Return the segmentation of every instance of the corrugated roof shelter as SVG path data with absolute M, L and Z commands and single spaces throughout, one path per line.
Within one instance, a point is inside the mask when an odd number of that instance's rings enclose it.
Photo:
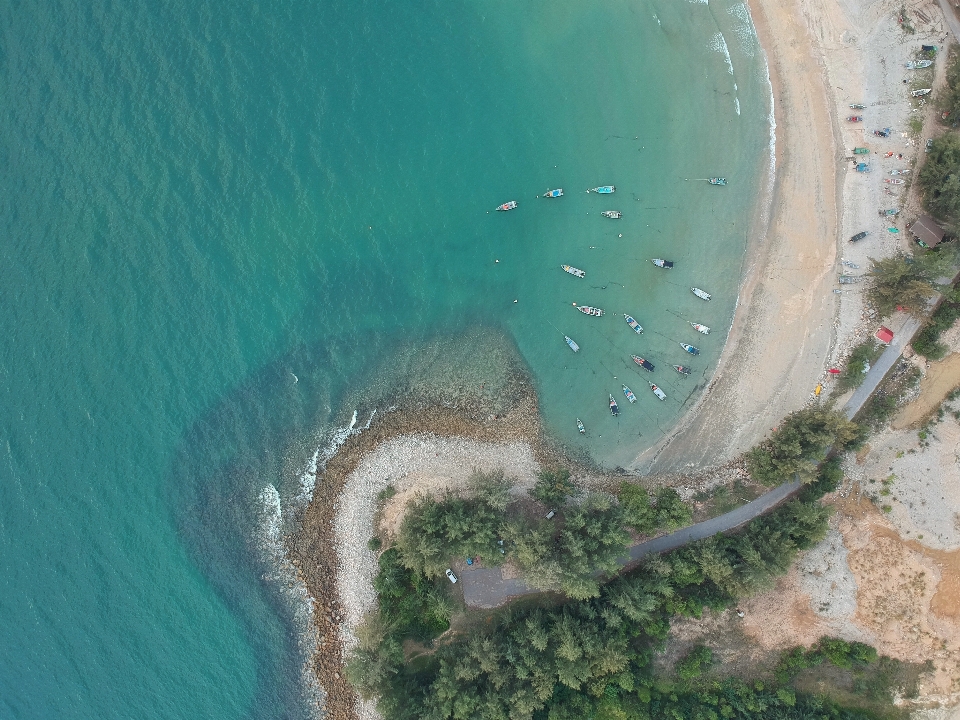
M 885 344 L 889 344 L 892 340 L 895 334 L 891 330 L 884 326 L 881 326 L 879 330 L 875 334 L 878 340 Z
M 923 215 L 915 221 L 913 225 L 909 228 L 910 232 L 915 236 L 920 244 L 925 247 L 932 248 L 941 242 L 945 234 L 945 232 L 930 215 Z

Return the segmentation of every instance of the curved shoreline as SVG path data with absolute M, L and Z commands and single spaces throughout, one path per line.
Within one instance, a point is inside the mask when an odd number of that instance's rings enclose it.
M 761 47 L 765 53 L 774 96 L 774 111 L 777 133 L 775 175 L 768 219 L 759 214 L 746 251 L 751 259 L 742 279 L 738 307 L 716 371 L 703 395 L 666 438 L 637 457 L 632 466 L 644 474 L 677 472 L 727 461 L 762 439 L 783 415 L 804 405 L 828 362 L 835 335 L 833 327 L 838 304 L 830 289 L 829 276 L 836 263 L 840 183 L 835 131 L 826 91 L 825 71 L 814 55 L 815 46 L 798 8 L 782 8 L 771 0 L 750 0 L 750 9 Z M 796 354 L 784 350 L 795 346 Z

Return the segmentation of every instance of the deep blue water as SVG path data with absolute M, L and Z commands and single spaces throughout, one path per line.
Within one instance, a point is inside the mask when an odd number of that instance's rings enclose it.
M 538 389 L 545 424 L 555 437 L 606 465 L 624 464 L 671 425 L 710 376 L 733 312 L 743 251 L 769 160 L 769 94 L 764 65 L 741 4 L 642 0 L 314 3 L 0 2 L 0 244 L 0 454 L 0 718 L 293 718 L 304 716 L 298 626 L 264 559 L 264 487 L 276 487 L 284 505 L 293 501 L 308 458 L 360 407 L 362 417 L 411 391 L 456 398 L 484 387 L 494 396 L 506 370 L 522 363 Z M 668 402 L 653 398 L 628 355 L 653 357 Z M 684 362 L 680 340 L 702 347 L 689 381 L 669 374 L 669 364 Z M 571 303 L 603 306 L 605 318 L 586 318 Z M 678 262 L 669 275 L 645 261 L 656 255 Z M 647 329 L 639 338 L 625 326 L 622 313 L 634 315 Z M 732 178 L 726 189 L 693 180 L 719 174 Z M 622 400 L 619 422 L 607 413 L 608 392 Z M 612 182 L 614 196 L 586 195 L 584 189 Z M 706 339 L 691 331 L 686 318 L 715 328 Z M 586 269 L 586 281 L 563 274 L 561 262 Z M 709 305 L 691 296 L 690 284 L 715 294 Z M 641 399 L 631 407 L 619 391 L 625 381 Z M 555 201 L 535 197 L 557 185 L 567 194 Z M 492 211 L 509 198 L 521 202 L 510 214 Z M 619 222 L 598 217 L 607 208 L 624 212 Z M 583 348 L 574 356 L 562 339 L 565 332 Z M 586 439 L 576 436 L 576 416 L 590 428 Z

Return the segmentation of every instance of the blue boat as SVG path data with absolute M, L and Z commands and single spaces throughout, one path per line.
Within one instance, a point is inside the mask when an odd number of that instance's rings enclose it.
M 685 351 L 692 355 L 699 355 L 700 352 L 699 349 L 689 344 L 680 342 L 679 344 L 683 347 Z
M 560 188 L 552 190 L 548 190 L 546 193 L 544 193 L 542 197 L 547 198 L 555 198 L 563 196 L 563 190 Z
M 624 317 L 628 325 L 638 334 L 642 334 L 643 329 L 636 320 L 632 317 L 628 315 L 624 314 Z
M 600 194 L 611 194 L 615 192 L 616 188 L 612 186 L 600 186 L 589 190 L 586 192 L 594 192 Z
M 625 395 L 630 403 L 636 402 L 636 397 L 630 388 L 623 384 L 622 388 Z

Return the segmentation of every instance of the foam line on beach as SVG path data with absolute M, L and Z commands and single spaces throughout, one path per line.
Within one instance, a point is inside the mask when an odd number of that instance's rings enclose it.
M 737 20 L 734 27 L 734 32 L 737 37 L 740 50 L 743 54 L 749 57 L 754 57 L 756 53 L 759 43 L 755 27 L 752 20 L 748 6 L 744 3 L 739 3 L 728 8 L 727 12 Z
M 711 39 L 708 45 L 710 49 L 720 53 L 723 55 L 729 74 L 734 75 L 734 71 L 731 57 L 728 46 L 722 32 L 718 31 Z

